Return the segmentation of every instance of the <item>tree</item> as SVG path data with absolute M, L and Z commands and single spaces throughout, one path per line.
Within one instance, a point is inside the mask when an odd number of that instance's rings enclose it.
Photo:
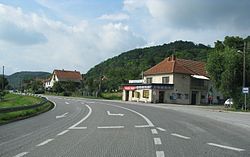
M 5 88 L 8 84 L 8 80 L 4 77 L 5 78 L 1 77 L 4 75 L 0 75 L 0 89 L 1 87 L 0 95 L 0 101 L 2 101 L 3 100 L 6 93 L 4 90 L 5 90 Z M 2 83 L 3 85 L 3 90 L 2 87 Z
M 242 85 L 243 69 L 242 71 L 243 63 L 243 56 L 239 53 L 237 53 L 238 48 L 242 46 L 243 40 L 242 38 L 236 37 L 225 37 L 225 38 L 224 42 L 218 41 L 215 44 L 215 49 L 209 54 L 207 63 L 206 67 L 210 77 L 217 89 L 218 89 L 222 92 L 225 97 L 229 97 L 233 98 L 234 102 L 234 107 L 236 108 L 240 108 L 242 103 L 242 96 L 241 91 Z M 246 74 L 250 75 L 249 74 L 250 70 L 249 65 L 250 61 L 248 56 L 247 62 L 246 60 L 247 65 Z M 247 85 L 249 85 L 249 82 L 247 82 Z

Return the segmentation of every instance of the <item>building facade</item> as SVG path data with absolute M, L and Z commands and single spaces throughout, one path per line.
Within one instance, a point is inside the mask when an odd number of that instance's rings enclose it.
M 46 90 L 50 90 L 54 86 L 55 82 L 64 81 L 69 81 L 76 82 L 80 83 L 82 81 L 82 77 L 79 71 L 75 71 L 59 70 L 54 70 L 51 78 L 44 83 L 44 86 Z
M 123 85 L 123 101 L 135 101 L 157 103 L 166 103 L 189 104 L 198 104 L 219 103 L 223 98 L 221 94 L 217 92 L 215 88 L 213 87 L 205 69 L 205 63 L 191 60 L 178 59 L 174 56 L 171 56 L 144 72 L 142 83 L 132 83 Z

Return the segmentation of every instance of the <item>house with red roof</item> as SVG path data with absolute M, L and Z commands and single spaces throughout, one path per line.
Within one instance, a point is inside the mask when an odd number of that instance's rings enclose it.
M 69 81 L 76 82 L 80 83 L 82 80 L 82 76 L 80 72 L 78 71 L 69 71 L 62 69 L 64 70 L 54 70 L 52 76 L 50 80 L 49 78 L 49 80 L 45 82 L 45 89 L 49 89 L 48 90 L 52 88 L 55 82 L 64 81 L 64 82 Z
M 200 61 L 196 61 L 176 58 L 176 56 L 172 55 L 153 67 L 145 71 L 143 76 L 142 83 L 132 83 L 134 82 L 124 85 L 123 86 L 123 101 L 136 101 L 156 103 L 166 103 L 189 104 L 198 104 L 217 103 L 224 97 L 213 87 L 205 68 L 205 63 Z

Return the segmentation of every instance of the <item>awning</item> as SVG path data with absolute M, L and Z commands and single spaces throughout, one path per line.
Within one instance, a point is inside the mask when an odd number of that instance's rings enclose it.
M 197 79 L 210 80 L 209 78 L 201 75 L 192 75 L 190 76 Z

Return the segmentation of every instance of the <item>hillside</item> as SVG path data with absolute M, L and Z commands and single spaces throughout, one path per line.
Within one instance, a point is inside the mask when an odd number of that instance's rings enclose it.
M 7 76 L 8 81 L 10 86 L 14 88 L 19 88 L 21 83 L 25 80 L 33 79 L 37 78 L 38 79 L 42 79 L 46 78 L 51 75 L 50 73 L 46 72 L 31 72 L 26 71 L 22 72 L 18 72 L 13 74 L 9 76 Z
M 91 92 L 98 89 L 98 85 L 100 84 L 101 76 L 103 81 L 101 83 L 102 90 L 109 90 L 107 91 L 118 89 L 121 84 L 126 83 L 130 79 L 140 79 L 142 72 L 153 66 L 161 61 L 165 58 L 173 54 L 174 54 L 179 58 L 197 60 L 202 61 L 206 61 L 208 52 L 213 48 L 206 46 L 202 44 L 194 44 L 193 42 L 185 41 L 176 41 L 168 44 L 157 46 L 132 50 L 121 54 L 118 56 L 109 59 L 101 63 L 90 69 L 87 73 L 85 77 L 85 86 L 87 91 Z

